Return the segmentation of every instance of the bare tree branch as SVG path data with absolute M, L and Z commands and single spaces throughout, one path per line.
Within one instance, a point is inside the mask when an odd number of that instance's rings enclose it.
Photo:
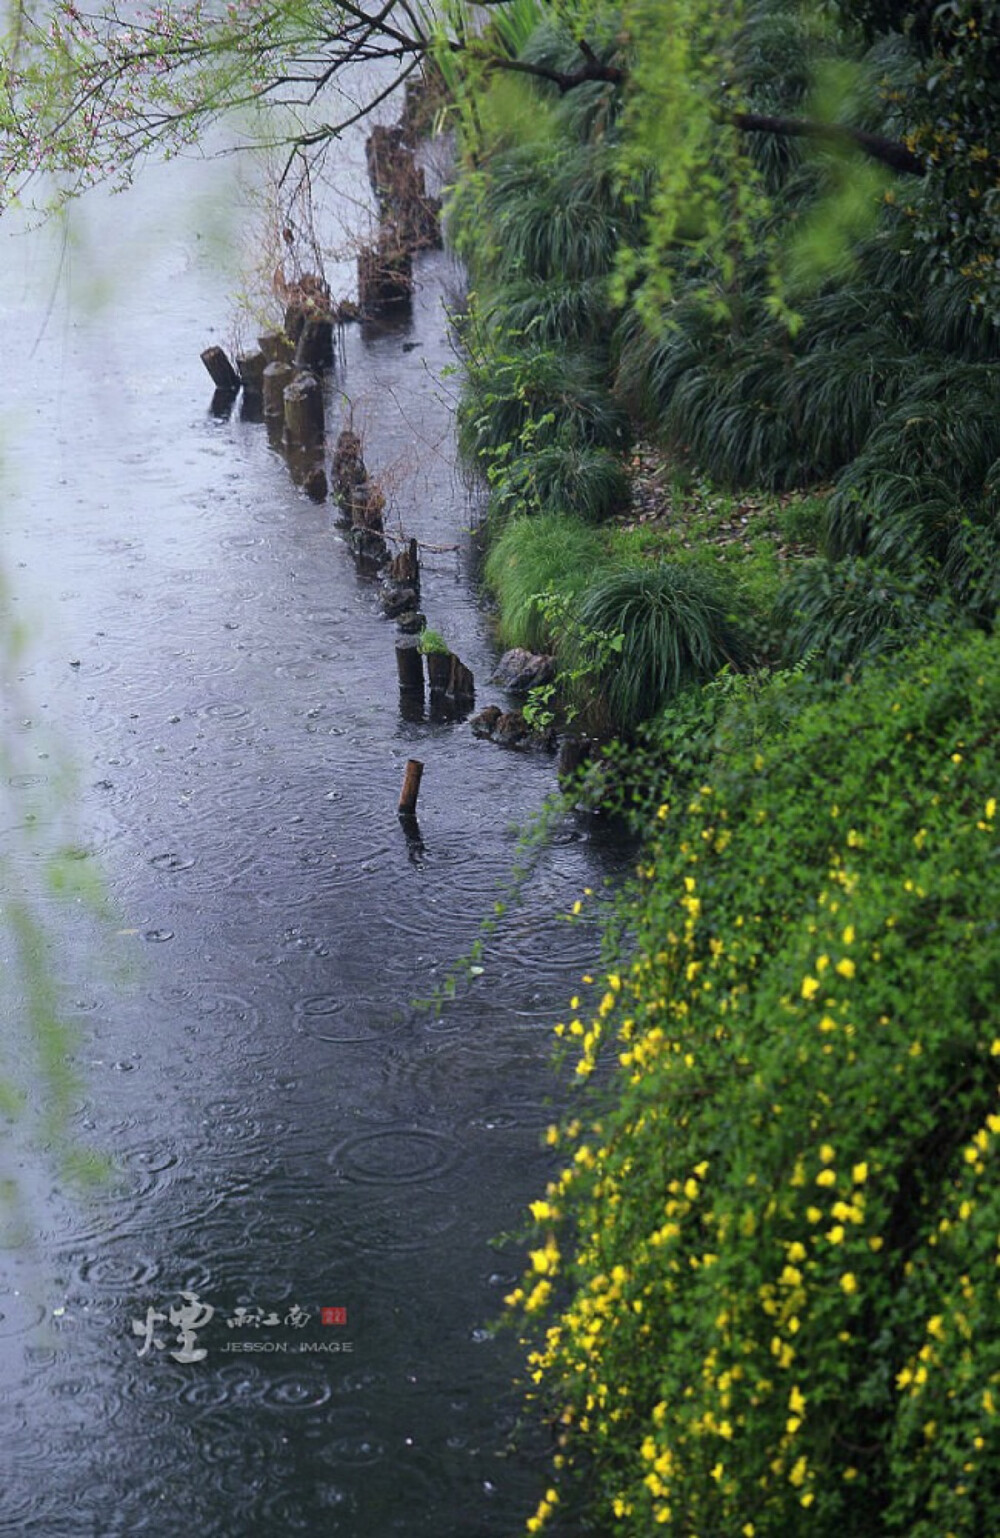
M 926 163 L 903 143 L 842 124 L 832 124 L 809 120 L 743 112 L 726 114 L 727 120 L 743 131 L 790 137 L 805 137 L 840 145 L 859 148 L 870 157 L 899 173 L 921 177 L 926 174 Z

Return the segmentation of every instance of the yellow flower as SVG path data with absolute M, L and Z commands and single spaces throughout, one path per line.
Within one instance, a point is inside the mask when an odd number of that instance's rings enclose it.
M 801 987 L 801 995 L 804 999 L 809 1000 L 813 998 L 818 991 L 820 986 L 819 982 L 811 976 L 804 977 Z
M 855 938 L 855 930 L 853 925 L 847 925 L 844 930 L 842 937 L 845 944 L 849 945 L 853 943 Z
M 790 1392 L 789 1399 L 789 1408 L 792 1413 L 796 1415 L 800 1415 L 804 1413 L 806 1406 L 806 1401 L 804 1397 L 797 1386 L 793 1386 Z
M 867 1162 L 862 1161 L 854 1165 L 852 1169 L 852 1180 L 854 1184 L 863 1184 L 868 1180 L 869 1168 Z
M 835 1157 L 835 1151 L 832 1145 L 827 1143 L 821 1146 L 819 1153 L 820 1160 L 824 1164 L 831 1164 Z
M 828 1231 L 825 1236 L 830 1243 L 836 1245 L 842 1243 L 845 1235 L 845 1229 L 840 1225 L 836 1225 Z
M 853 1273 L 848 1272 L 842 1275 L 840 1279 L 840 1285 L 845 1294 L 850 1295 L 857 1291 L 857 1280 Z
M 816 1184 L 825 1187 L 835 1186 L 837 1178 L 836 1173 L 833 1169 L 827 1168 L 820 1171 L 816 1178 Z
M 856 968 L 854 961 L 850 958 L 846 957 L 837 962 L 835 970 L 842 976 L 847 979 L 851 979 L 855 976 Z

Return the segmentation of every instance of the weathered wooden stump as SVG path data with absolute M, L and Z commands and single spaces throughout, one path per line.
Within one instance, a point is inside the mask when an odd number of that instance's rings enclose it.
M 400 126 L 375 125 L 366 141 L 365 149 L 369 180 L 373 190 L 379 198 L 384 198 L 392 188 L 394 166 L 403 148 L 403 130 Z
M 291 363 L 294 355 L 294 346 L 288 337 L 282 332 L 268 332 L 258 337 L 258 347 L 265 357 L 267 363 Z
M 371 530 L 381 535 L 384 531 L 383 515 L 385 506 L 385 498 L 380 488 L 371 480 L 367 479 L 352 488 L 350 503 L 352 524 L 356 528 Z
M 388 577 L 402 587 L 412 588 L 419 596 L 420 576 L 418 545 L 417 539 L 411 539 L 407 548 L 396 555 L 391 562 L 388 569 Z
M 406 613 L 414 612 L 418 601 L 415 589 L 400 587 L 394 582 L 390 582 L 382 596 L 381 603 L 383 614 L 390 619 L 394 619 Z
M 419 636 L 414 635 L 399 637 L 395 644 L 395 650 L 399 685 L 401 689 L 418 689 L 422 691 L 424 687 L 424 677 L 423 656 L 420 650 Z
M 316 376 L 308 372 L 302 372 L 284 389 L 283 400 L 285 437 L 288 443 L 305 447 L 319 444 L 322 440 L 325 424 L 322 386 Z
M 217 389 L 229 392 L 234 395 L 239 391 L 241 381 L 238 374 L 223 349 L 217 346 L 212 346 L 201 352 L 201 360 L 209 373 Z
M 401 815 L 408 816 L 413 816 L 416 812 L 417 801 L 424 767 L 422 761 L 411 759 L 407 761 L 402 789 L 399 800 L 398 810 Z
M 331 475 L 334 493 L 343 515 L 343 522 L 354 523 L 354 502 L 358 488 L 366 484 L 368 479 L 362 452 L 361 440 L 350 428 L 342 430 L 338 436 L 331 464 Z
M 359 303 L 363 315 L 376 314 L 380 309 L 397 307 L 409 303 L 412 297 L 412 254 L 401 243 L 396 232 L 389 227 L 382 227 L 377 246 L 361 248 L 357 260 Z
M 245 395 L 261 397 L 263 392 L 263 377 L 268 361 L 263 351 L 259 348 L 251 352 L 239 354 L 236 359 L 236 367 Z
M 379 201 L 383 229 L 392 229 L 401 248 L 409 251 L 440 244 L 440 201 L 428 196 L 424 171 L 417 163 L 413 151 L 404 141 L 403 127 L 376 126 L 366 142 L 366 157 L 371 185 Z
M 353 527 L 349 533 L 348 538 L 357 561 L 359 572 L 375 577 L 389 558 L 386 543 L 381 534 L 374 530 L 360 527 Z
M 452 659 L 452 653 L 446 652 L 427 651 L 426 656 L 428 679 L 432 692 L 447 693 L 451 679 Z
M 328 483 L 324 465 L 314 463 L 307 471 L 302 482 L 303 489 L 312 501 L 319 503 L 325 502 L 328 494 Z
M 474 700 L 475 691 L 474 686 L 474 676 L 472 672 L 456 655 L 452 653 L 450 671 L 447 692 L 458 702 L 470 702 Z
M 333 366 L 333 337 L 334 321 L 328 316 L 307 316 L 298 336 L 294 359 L 295 365 L 308 369 L 326 370 Z
M 263 376 L 263 391 L 264 413 L 266 418 L 284 418 L 284 392 L 294 379 L 294 371 L 289 363 L 281 362 L 267 364 Z

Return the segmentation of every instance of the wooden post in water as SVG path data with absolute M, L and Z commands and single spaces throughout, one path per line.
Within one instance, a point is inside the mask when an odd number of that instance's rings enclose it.
M 287 442 L 294 445 L 309 446 L 322 443 L 324 427 L 324 409 L 322 388 L 315 374 L 301 371 L 283 391 L 285 435 Z
M 236 364 L 245 395 L 259 397 L 263 395 L 263 376 L 268 360 L 261 349 L 237 355 Z
M 265 417 L 284 418 L 284 391 L 294 378 L 294 370 L 286 363 L 275 362 L 267 365 L 263 375 L 263 400 Z
M 212 346 L 201 352 L 201 359 L 217 388 L 235 394 L 240 388 L 240 378 L 223 349 L 217 346 Z
M 258 337 L 258 347 L 264 353 L 267 363 L 279 362 L 291 364 L 295 347 L 283 333 L 273 332 L 268 332 Z
M 404 780 L 400 796 L 398 810 L 400 815 L 407 816 L 415 816 L 418 797 L 423 769 L 423 763 L 415 759 L 408 759 L 406 766 Z
M 395 647 L 399 685 L 401 689 L 419 689 L 422 693 L 424 686 L 424 675 L 423 658 L 420 648 L 420 639 L 418 635 L 409 635 L 398 638 Z

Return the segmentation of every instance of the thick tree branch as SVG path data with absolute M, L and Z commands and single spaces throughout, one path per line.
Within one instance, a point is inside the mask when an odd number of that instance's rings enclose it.
M 742 112 L 727 114 L 727 120 L 743 131 L 790 137 L 805 137 L 840 145 L 859 148 L 870 157 L 899 173 L 923 177 L 927 173 L 924 161 L 904 144 L 866 131 L 839 124 L 830 124 L 809 120 Z
M 580 69 L 572 72 L 564 72 L 500 55 L 491 54 L 484 57 L 483 61 L 488 69 L 499 69 L 526 74 L 553 83 L 564 94 L 586 83 L 593 81 L 621 85 L 627 78 L 627 72 L 619 67 L 601 63 L 590 49 L 581 44 L 581 48 L 588 60 Z
M 727 120 L 743 131 L 790 137 L 803 137 L 856 148 L 897 173 L 921 177 L 926 174 L 926 162 L 901 142 L 846 125 L 824 123 L 812 120 L 745 112 L 727 113 Z M 617 85 L 625 84 L 629 73 L 620 66 L 602 63 L 588 43 L 584 39 L 578 43 L 585 62 L 578 70 L 567 72 L 493 53 L 483 59 L 487 68 L 517 72 L 551 82 L 563 95 L 588 82 L 596 81 Z

